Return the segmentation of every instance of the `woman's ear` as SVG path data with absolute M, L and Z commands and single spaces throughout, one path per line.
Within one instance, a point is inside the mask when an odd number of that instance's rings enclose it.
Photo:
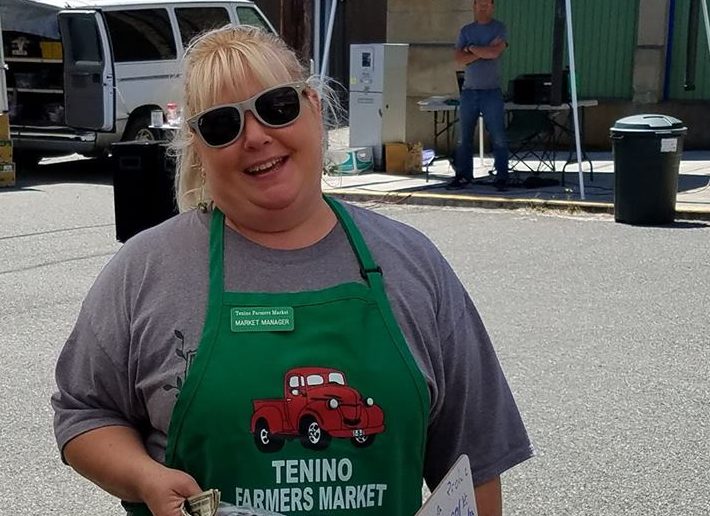
M 309 101 L 316 114 L 320 116 L 321 114 L 321 105 L 320 98 L 318 94 L 314 89 L 309 87 L 305 90 L 305 94 Z

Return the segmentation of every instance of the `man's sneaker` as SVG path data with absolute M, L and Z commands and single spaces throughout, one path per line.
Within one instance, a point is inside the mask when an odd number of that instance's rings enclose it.
M 459 177 L 455 177 L 446 187 L 447 190 L 457 190 L 463 188 L 471 182 L 471 180 L 467 178 Z

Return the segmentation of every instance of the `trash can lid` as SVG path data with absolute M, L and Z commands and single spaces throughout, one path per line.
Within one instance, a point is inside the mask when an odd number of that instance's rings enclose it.
M 682 121 L 671 116 L 658 114 L 643 114 L 639 115 L 635 115 L 623 118 L 615 122 L 611 130 L 622 132 L 660 132 L 667 133 L 668 131 L 677 132 L 682 132 L 687 129 L 684 125 Z

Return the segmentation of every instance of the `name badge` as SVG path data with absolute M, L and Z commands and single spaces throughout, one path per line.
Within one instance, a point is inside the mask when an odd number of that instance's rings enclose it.
M 294 331 L 294 311 L 292 307 L 236 307 L 231 309 L 231 328 L 232 332 L 259 332 L 290 331 Z

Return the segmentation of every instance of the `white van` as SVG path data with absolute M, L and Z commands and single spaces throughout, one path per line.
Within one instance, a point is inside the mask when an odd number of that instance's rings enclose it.
M 176 101 L 179 91 L 175 79 L 184 49 L 193 36 L 209 29 L 230 23 L 256 25 L 275 32 L 274 27 L 252 1 L 179 0 L 2 0 L 0 6 L 12 140 L 18 159 L 28 165 L 44 156 L 72 153 L 94 156 L 106 154 L 111 142 L 152 138 L 151 111 L 159 109 L 166 111 L 167 103 Z

